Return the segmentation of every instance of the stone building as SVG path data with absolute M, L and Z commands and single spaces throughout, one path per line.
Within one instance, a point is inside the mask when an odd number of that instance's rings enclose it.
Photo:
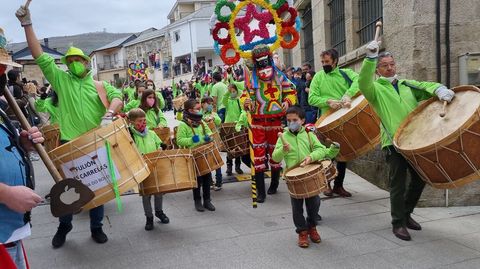
M 374 26 L 377 20 L 383 20 L 382 49 L 390 51 L 396 58 L 398 76 L 418 80 L 438 81 L 450 87 L 463 83 L 480 85 L 480 60 L 478 56 L 480 51 L 480 19 L 478 15 L 480 10 L 480 0 L 464 0 L 460 1 L 442 0 L 429 1 L 421 0 L 296 0 L 294 4 L 299 12 L 303 25 L 299 45 L 291 51 L 283 51 L 284 60 L 287 65 L 300 66 L 305 62 L 311 63 L 316 71 L 321 70 L 320 53 L 324 50 L 334 47 L 342 54 L 338 64 L 358 70 L 365 55 L 363 47 L 374 38 Z M 427 188 L 422 198 L 422 203 L 426 205 L 442 206 L 447 205 L 480 205 L 480 182 L 475 182 L 464 187 L 447 191 Z M 377 185 L 385 187 L 388 170 L 381 151 L 377 150 L 351 163 L 350 168 Z

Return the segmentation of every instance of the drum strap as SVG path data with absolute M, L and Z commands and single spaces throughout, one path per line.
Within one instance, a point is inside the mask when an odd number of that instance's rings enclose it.
M 106 109 L 109 109 L 110 104 L 108 100 L 106 90 L 104 86 L 103 82 L 94 80 L 94 85 L 97 91 L 99 97 L 102 103 Z
M 341 69 L 339 69 L 339 71 L 342 76 L 345 80 L 349 86 L 349 87 L 351 86 L 353 82 L 346 73 L 346 72 Z

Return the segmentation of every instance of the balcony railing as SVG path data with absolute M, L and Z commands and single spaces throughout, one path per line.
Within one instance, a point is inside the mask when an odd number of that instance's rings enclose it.
M 126 68 L 128 65 L 126 61 L 112 61 L 108 62 L 105 62 L 96 64 L 99 71 L 109 70 L 116 69 Z

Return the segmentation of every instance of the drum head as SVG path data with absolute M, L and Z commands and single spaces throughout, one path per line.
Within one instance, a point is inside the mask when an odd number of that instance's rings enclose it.
M 359 105 L 366 98 L 362 95 L 361 95 L 353 99 L 352 100 L 351 107 L 349 108 L 342 108 L 336 111 L 335 111 L 326 117 L 317 127 L 319 128 L 327 125 L 333 122 L 342 117 Z
M 287 172 L 286 175 L 288 177 L 292 176 L 293 177 L 301 175 L 315 170 L 316 169 L 317 169 L 321 166 L 318 164 L 310 164 L 303 167 L 297 167 Z
M 443 139 L 455 132 L 459 131 L 461 127 L 476 111 L 480 106 L 480 93 L 475 91 L 457 91 L 455 97 L 451 103 L 447 105 L 446 112 L 446 116 L 442 118 L 438 115 L 442 110 L 443 102 L 437 101 L 433 102 L 420 111 L 416 114 L 411 116 L 410 121 L 403 129 L 399 129 L 396 141 L 397 146 L 403 150 L 413 150 L 423 148 L 439 142 Z
M 323 160 L 320 162 L 323 168 L 325 168 L 329 167 L 332 163 L 332 161 L 330 160 Z

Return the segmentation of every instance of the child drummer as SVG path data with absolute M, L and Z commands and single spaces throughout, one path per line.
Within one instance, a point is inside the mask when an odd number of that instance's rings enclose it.
M 157 151 L 162 149 L 162 142 L 155 132 L 147 128 L 146 114 L 141 108 L 135 108 L 129 111 L 128 116 L 131 126 L 130 128 L 132 136 L 140 153 L 145 154 Z M 149 231 L 153 229 L 153 216 L 151 202 L 151 195 L 142 196 L 144 212 L 146 217 L 146 221 L 145 230 Z M 160 219 L 161 223 L 169 223 L 169 219 L 163 211 L 163 194 L 156 194 L 154 195 L 155 216 Z
M 210 142 L 212 133 L 207 124 L 202 120 L 203 116 L 201 112 L 201 105 L 196 99 L 189 99 L 184 104 L 183 120 L 179 124 L 176 135 L 177 146 L 191 148 Z M 200 212 L 204 212 L 206 209 L 210 211 L 215 211 L 215 206 L 211 203 L 210 192 L 210 185 L 212 181 L 212 177 L 211 172 L 202 176 L 198 176 L 197 179 L 198 187 L 192 190 L 195 204 L 195 209 Z M 203 194 L 203 206 L 201 201 L 200 188 L 202 188 Z
M 330 148 L 327 148 L 319 142 L 318 138 L 312 133 L 308 133 L 303 126 L 305 119 L 305 111 L 298 106 L 292 106 L 286 110 L 287 127 L 283 133 L 279 133 L 279 137 L 283 137 L 282 139 L 278 139 L 273 153 L 272 158 L 276 163 L 285 160 L 287 169 L 291 168 L 297 164 L 304 165 L 327 158 L 333 158 L 339 153 L 339 147 L 338 143 L 334 143 Z M 304 248 L 309 247 L 308 236 L 313 243 L 320 243 L 321 239 L 316 229 L 317 222 L 316 218 L 318 214 L 320 205 L 320 197 L 317 195 L 304 199 L 296 199 L 291 197 L 293 220 L 296 227 L 296 231 L 299 235 L 298 240 L 298 246 Z M 303 204 L 305 200 L 307 215 L 306 220 L 303 214 Z

